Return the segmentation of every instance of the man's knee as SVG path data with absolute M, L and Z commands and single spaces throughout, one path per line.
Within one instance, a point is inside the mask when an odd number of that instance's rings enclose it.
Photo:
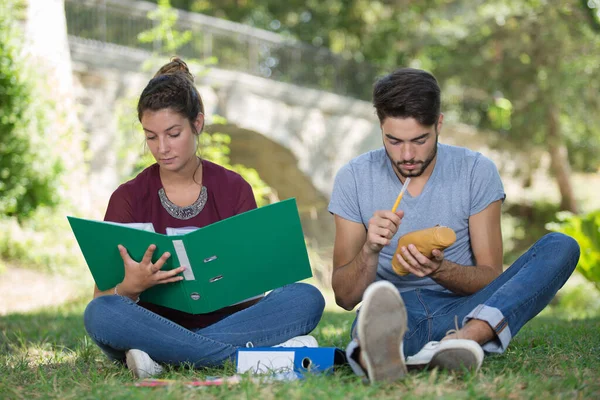
M 549 244 L 554 250 L 562 259 L 564 267 L 568 267 L 574 269 L 578 262 L 580 255 L 580 247 L 578 243 L 574 238 L 559 232 L 553 232 L 548 234 L 544 237 L 549 243 Z

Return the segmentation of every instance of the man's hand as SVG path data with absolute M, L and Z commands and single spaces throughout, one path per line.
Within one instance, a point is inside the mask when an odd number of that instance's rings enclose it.
M 368 250 L 373 253 L 379 253 L 383 247 L 389 244 L 392 238 L 397 231 L 405 212 L 401 210 L 395 213 L 388 210 L 379 210 L 374 213 L 373 217 L 369 220 L 369 224 L 367 230 L 367 237 L 365 245 Z
M 433 277 L 442 267 L 444 256 L 444 252 L 434 248 L 432 252 L 433 257 L 430 259 L 421 254 L 413 244 L 411 244 L 407 247 L 402 247 L 400 251 L 402 254 L 396 254 L 397 258 L 405 270 L 419 277 L 423 277 L 431 275 Z
M 133 260 L 129 255 L 127 250 L 123 245 L 118 245 L 119 251 L 124 263 L 125 273 L 125 277 L 122 283 L 119 287 L 121 294 L 133 297 L 139 297 L 140 293 L 153 286 L 167 283 L 180 281 L 184 278 L 176 275 L 185 270 L 185 265 L 169 271 L 160 271 L 170 256 L 170 252 L 166 252 L 154 263 L 152 263 L 152 256 L 156 248 L 156 245 L 150 245 L 139 263 Z

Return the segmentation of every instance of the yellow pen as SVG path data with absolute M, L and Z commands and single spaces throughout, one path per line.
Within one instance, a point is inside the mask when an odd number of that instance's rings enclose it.
M 407 189 L 409 183 L 411 179 L 410 177 L 407 177 L 396 200 L 394 206 L 393 204 L 392 212 L 396 212 L 397 209 L 404 194 Z

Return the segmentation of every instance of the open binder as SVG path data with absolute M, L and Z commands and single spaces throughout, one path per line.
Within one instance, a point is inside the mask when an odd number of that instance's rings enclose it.
M 170 236 L 106 222 L 67 217 L 96 284 L 100 290 L 106 290 L 121 282 L 124 277 L 124 267 L 117 245 L 121 244 L 126 248 L 133 260 L 140 261 L 150 244 L 156 245 L 152 262 L 156 261 L 167 250 L 172 255 L 161 269 L 168 270 L 184 265 L 188 267 L 184 272 L 182 281 L 154 286 L 141 294 L 140 300 L 194 314 L 207 313 L 261 294 L 265 292 L 312 276 L 311 270 L 295 199 L 289 199 L 240 214 L 185 234 Z

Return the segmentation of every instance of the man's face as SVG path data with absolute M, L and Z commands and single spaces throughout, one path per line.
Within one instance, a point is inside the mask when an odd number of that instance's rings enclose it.
M 440 115 L 438 123 L 430 126 L 426 126 L 422 125 L 413 118 L 406 118 L 386 117 L 381 126 L 384 146 L 389 159 L 390 159 L 397 173 L 403 177 L 417 177 L 423 174 L 427 169 L 435 158 L 437 153 L 438 133 L 442 125 L 443 115 Z

